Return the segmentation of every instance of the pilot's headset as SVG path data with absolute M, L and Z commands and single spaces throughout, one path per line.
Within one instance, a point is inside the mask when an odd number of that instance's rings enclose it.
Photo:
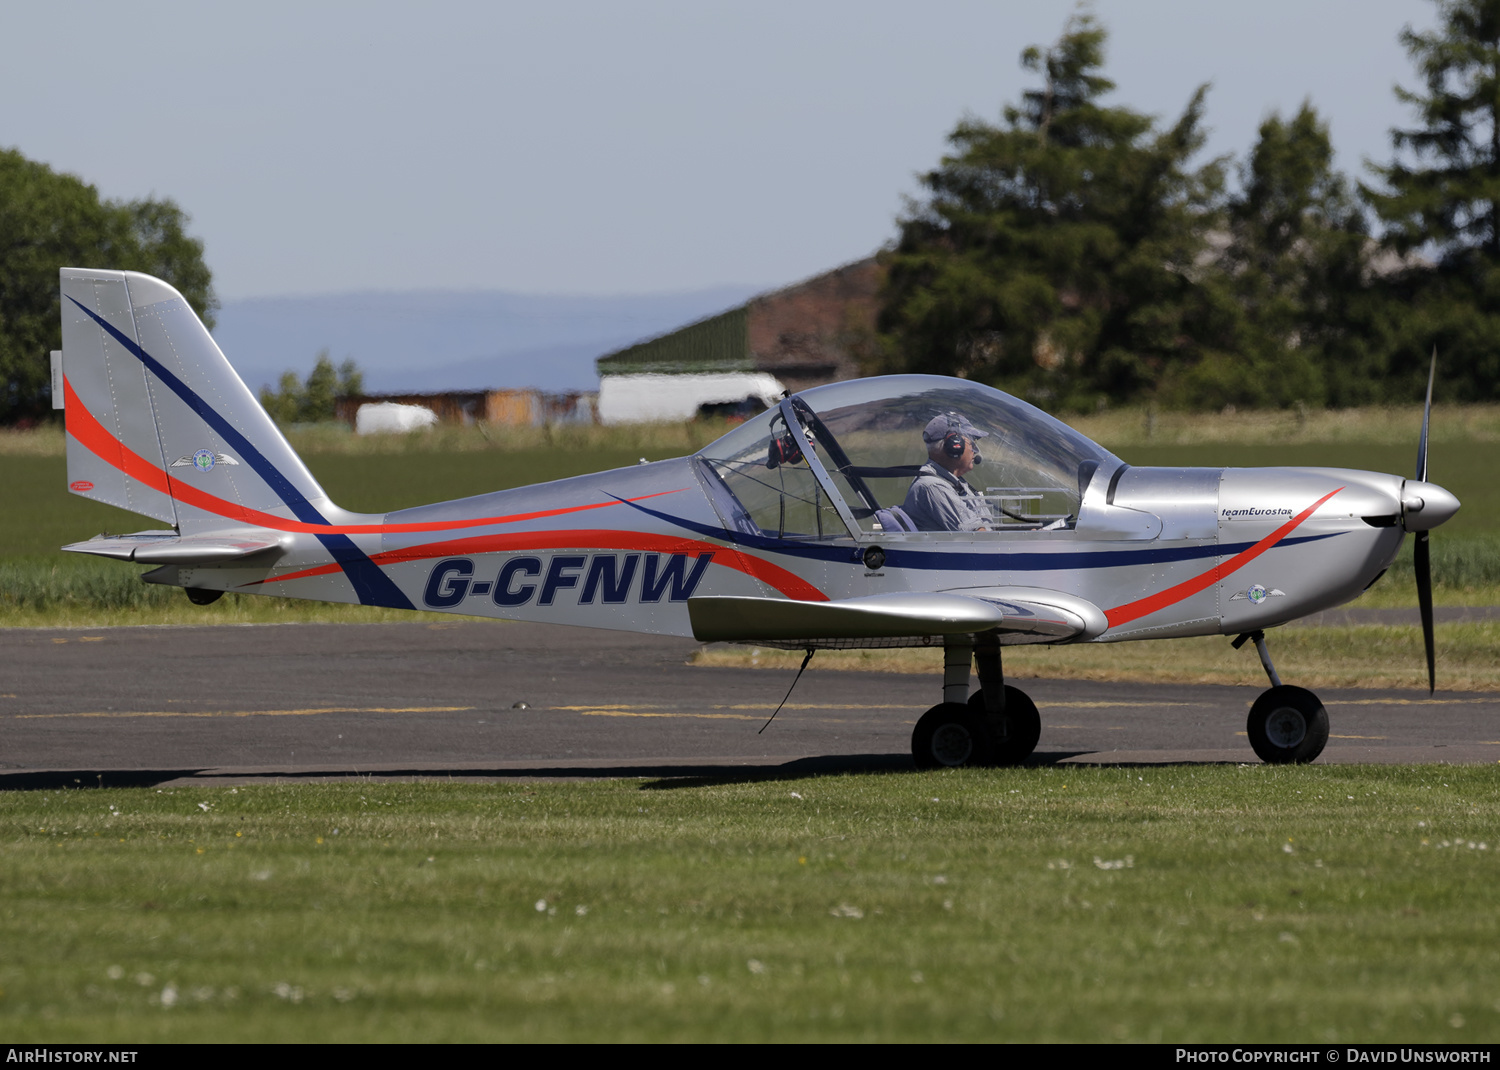
M 803 452 L 791 430 L 784 427 L 781 435 L 773 435 L 769 443 L 766 467 L 773 470 L 783 465 L 795 465 L 803 460 Z
M 942 441 L 942 447 L 944 455 L 951 458 L 957 458 L 962 456 L 966 440 L 974 443 L 973 462 L 976 467 L 982 463 L 982 456 L 978 450 L 977 440 L 968 439 L 961 431 L 962 419 L 958 414 L 951 412 L 946 414 L 948 425 L 948 431 Z

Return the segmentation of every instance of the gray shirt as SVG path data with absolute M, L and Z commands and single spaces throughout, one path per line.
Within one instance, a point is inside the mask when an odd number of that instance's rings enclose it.
M 923 465 L 908 492 L 902 507 L 919 531 L 975 531 L 993 527 L 994 521 L 988 503 L 965 481 L 935 463 L 930 462 Z

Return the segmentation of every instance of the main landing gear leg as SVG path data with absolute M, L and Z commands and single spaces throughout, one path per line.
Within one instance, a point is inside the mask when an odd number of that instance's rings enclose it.
M 998 632 L 977 635 L 949 637 L 945 642 L 944 700 L 920 718 L 912 736 L 913 756 L 919 768 L 972 765 L 1018 764 L 1033 752 L 1040 735 L 1040 720 L 1035 705 L 1024 692 L 1004 684 Z M 968 693 L 971 660 L 975 663 L 982 688 L 970 697 Z
M 1316 695 L 1306 689 L 1282 683 L 1268 652 L 1263 630 L 1240 634 L 1231 645 L 1236 649 L 1253 640 L 1264 669 L 1272 686 L 1261 694 L 1252 706 L 1247 720 L 1247 733 L 1255 753 L 1267 763 L 1279 764 L 1311 762 L 1321 753 L 1328 739 L 1329 722 L 1326 710 Z

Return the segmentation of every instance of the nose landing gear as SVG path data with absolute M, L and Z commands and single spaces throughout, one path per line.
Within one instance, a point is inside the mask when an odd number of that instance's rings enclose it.
M 1308 763 L 1317 758 L 1326 745 L 1329 733 L 1329 721 L 1326 709 L 1314 693 L 1299 687 L 1282 684 L 1268 653 L 1263 631 L 1241 634 L 1231 644 L 1237 649 L 1247 641 L 1253 641 L 1272 686 L 1260 695 L 1252 706 L 1247 721 L 1247 732 L 1252 748 L 1263 761 L 1272 764 Z

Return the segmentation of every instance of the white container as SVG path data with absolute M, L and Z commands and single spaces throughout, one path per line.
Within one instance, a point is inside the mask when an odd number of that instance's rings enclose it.
M 356 410 L 355 429 L 357 434 L 404 433 L 432 427 L 438 423 L 438 415 L 433 411 L 423 406 L 391 402 L 364 403 Z

